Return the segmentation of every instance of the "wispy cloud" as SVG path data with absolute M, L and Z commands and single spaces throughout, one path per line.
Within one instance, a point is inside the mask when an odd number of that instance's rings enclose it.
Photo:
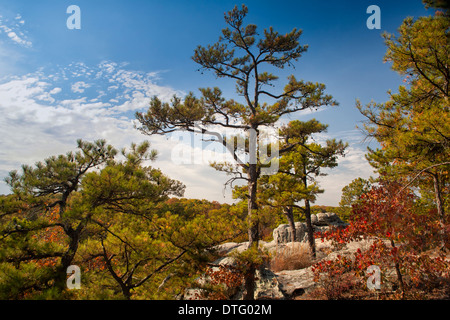
M 12 41 L 20 46 L 28 48 L 32 47 L 32 42 L 28 38 L 25 31 L 23 29 L 24 23 L 25 25 L 25 20 L 23 20 L 21 15 L 17 14 L 15 18 L 11 20 L 0 15 L 0 34 L 4 34 Z
M 157 95 L 164 99 L 175 94 L 181 95 L 184 93 L 156 84 L 154 75 L 136 71 L 121 69 L 118 64 L 114 64 L 116 69 L 111 69 L 112 62 L 108 67 L 105 63 L 90 67 L 80 63 L 48 70 L 43 69 L 23 76 L 15 76 L 4 79 L 0 82 L 0 111 L 4 116 L 2 120 L 2 128 L 11 128 L 11 120 L 23 121 L 27 126 L 39 123 L 46 124 L 47 128 L 61 122 L 78 128 L 81 119 L 90 116 L 84 122 L 94 123 L 106 120 L 110 121 L 125 118 L 131 124 L 132 111 L 141 110 L 147 106 L 150 99 L 153 95 Z M 62 136 L 69 131 L 63 130 Z M 112 90 L 111 86 L 112 82 L 115 86 Z M 105 67 L 107 72 L 103 72 Z
M 146 72 L 130 70 L 128 64 L 105 61 L 97 65 L 89 66 L 81 62 L 63 66 L 56 66 L 51 69 L 41 69 L 29 74 L 0 79 L 0 142 L 0 179 L 5 178 L 9 171 L 18 169 L 22 163 L 32 164 L 49 156 L 64 153 L 75 148 L 76 139 L 81 138 L 90 141 L 103 138 L 118 148 L 126 147 L 132 142 L 138 142 L 148 139 L 161 155 L 153 165 L 160 168 L 168 175 L 187 184 L 186 197 L 192 197 L 231 202 L 231 190 L 227 189 L 224 194 L 224 183 L 229 177 L 208 166 L 206 162 L 227 160 L 227 155 L 216 145 L 206 145 L 201 141 L 196 144 L 182 142 L 175 137 L 169 138 L 158 136 L 147 137 L 141 134 L 133 126 L 134 112 L 146 110 L 151 97 L 155 95 L 167 102 L 173 95 L 184 96 L 183 92 L 159 84 L 159 72 Z M 327 139 L 336 137 L 350 143 L 346 156 L 339 160 L 339 167 L 325 171 L 330 174 L 319 179 L 321 186 L 326 192 L 318 197 L 318 204 L 338 205 L 342 188 L 357 177 L 368 177 L 373 173 L 364 156 L 365 152 L 360 131 L 352 130 L 333 134 L 326 133 L 315 138 L 317 142 L 323 142 Z M 181 151 L 189 156 L 193 162 L 186 164 L 174 161 L 174 153 Z M 6 184 L 0 182 L 0 194 L 9 192 Z
M 32 164 L 49 156 L 64 153 L 75 148 L 76 139 L 81 138 L 87 140 L 104 139 L 118 148 L 127 147 L 132 142 L 138 142 L 148 139 L 161 155 L 155 164 L 171 176 L 193 186 L 202 187 L 195 173 L 213 169 L 192 165 L 182 171 L 171 160 L 171 149 L 177 142 L 163 137 L 149 137 L 143 135 L 133 127 L 134 111 L 145 110 L 152 95 L 156 95 L 165 100 L 174 95 L 185 95 L 182 92 L 157 84 L 158 72 L 149 73 L 125 69 L 125 64 L 110 62 L 103 62 L 97 65 L 88 66 L 83 63 L 75 63 L 67 66 L 55 67 L 51 70 L 43 69 L 21 76 L 11 76 L 0 80 L 0 137 L 0 180 L 7 176 L 8 172 L 20 168 L 21 164 Z M 0 182 L 0 194 L 9 192 L 5 182 Z M 193 189 L 188 189 L 191 197 Z
M 125 64 L 106 61 L 94 66 L 88 66 L 83 63 L 75 63 L 50 70 L 41 69 L 33 73 L 22 76 L 9 77 L 0 81 L 0 122 L 0 179 L 6 177 L 9 171 L 20 168 L 21 163 L 32 164 L 49 156 L 64 153 L 75 148 L 76 139 L 81 138 L 90 141 L 103 138 L 116 147 L 120 148 L 129 146 L 131 142 L 150 140 L 152 147 L 158 150 L 159 156 L 153 165 L 161 169 L 172 178 L 182 181 L 187 187 L 185 197 L 232 202 L 230 189 L 224 190 L 224 184 L 228 177 L 207 165 L 208 161 L 216 160 L 220 150 L 204 150 L 196 145 L 185 144 L 186 152 L 194 157 L 192 163 L 184 164 L 174 161 L 174 152 L 180 148 L 180 140 L 158 136 L 146 137 L 133 127 L 134 111 L 145 110 L 152 96 L 156 95 L 166 102 L 174 95 L 183 96 L 184 93 L 158 84 L 159 72 L 144 72 L 127 69 Z M 0 194 L 10 192 L 5 183 L 0 181 Z M 203 161 L 195 160 L 199 155 Z
M 86 90 L 85 89 L 90 87 L 90 85 L 82 81 L 78 81 L 71 86 L 71 90 L 75 93 L 82 93 Z

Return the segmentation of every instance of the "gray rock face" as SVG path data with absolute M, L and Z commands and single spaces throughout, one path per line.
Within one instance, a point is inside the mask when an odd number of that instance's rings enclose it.
M 342 221 L 339 217 L 339 216 L 334 213 L 318 213 L 317 215 L 313 214 L 314 215 L 311 215 L 312 224 L 318 226 L 333 226 L 337 227 L 346 225 L 346 223 Z
M 345 227 L 347 224 L 340 219 L 335 213 L 320 213 L 311 215 L 311 221 L 315 232 L 316 231 L 325 231 L 333 227 Z M 288 224 L 282 224 L 277 227 L 273 232 L 273 237 L 276 244 L 282 244 L 287 243 L 292 241 L 291 231 Z M 296 222 L 295 224 L 296 234 L 296 238 L 298 242 L 307 241 L 307 228 L 305 222 Z
M 316 284 L 313 279 L 314 275 L 311 267 L 297 270 L 286 270 L 276 273 L 279 284 L 279 288 L 283 293 L 286 298 L 292 298 L 296 296 L 299 296 L 309 291 L 314 288 Z
M 278 244 L 291 242 L 292 237 L 291 230 L 288 224 L 282 224 L 277 227 L 273 232 L 273 237 L 276 243 Z M 307 241 L 307 234 L 306 223 L 298 222 L 295 223 L 296 237 L 297 241 Z
M 263 268 L 265 269 L 258 270 L 256 274 L 256 278 L 258 279 L 256 283 L 255 294 L 255 300 L 262 300 L 260 299 L 268 300 L 266 299 L 272 300 L 285 299 L 286 296 L 283 291 L 280 283 L 278 280 L 278 276 L 269 269 Z

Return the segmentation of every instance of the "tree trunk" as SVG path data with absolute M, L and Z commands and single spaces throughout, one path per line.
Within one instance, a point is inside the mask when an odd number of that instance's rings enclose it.
M 248 233 L 249 241 L 248 250 L 258 246 L 259 236 L 259 227 L 258 218 L 256 214 L 256 210 L 258 209 L 257 200 L 257 169 L 256 164 L 250 163 L 248 173 L 248 190 L 249 194 L 248 201 Z M 256 266 L 251 262 L 246 273 L 244 276 L 244 285 L 245 293 L 243 299 L 246 300 L 254 300 L 255 274 L 256 270 Z
M 310 203 L 308 199 L 306 199 L 305 202 L 305 211 L 306 223 L 307 227 L 308 241 L 311 251 L 312 258 L 316 258 L 316 251 L 314 235 L 314 231 L 311 220 L 311 216 Z
M 309 199 L 305 199 L 305 214 L 307 230 L 308 238 L 308 242 L 310 247 L 312 258 L 315 259 L 316 257 L 316 251 L 314 235 L 314 231 L 311 220 L 311 214 L 310 203 Z M 308 181 L 307 183 L 307 178 L 306 167 L 304 167 L 304 171 L 303 173 L 304 177 L 302 178 L 305 189 L 307 189 Z
M 435 195 L 437 211 L 440 219 L 441 223 L 445 223 L 445 214 L 443 206 L 443 203 L 441 195 L 441 190 L 440 183 L 439 174 L 432 174 L 433 178 Z
M 291 235 L 291 242 L 293 242 L 297 241 L 296 233 L 296 229 L 293 214 L 293 208 L 291 207 L 285 207 L 284 212 L 284 213 L 287 218 L 290 229 Z
M 254 300 L 255 286 L 256 269 L 256 265 L 254 263 L 250 263 L 248 267 L 247 271 L 244 275 L 244 293 L 243 300 Z
M 248 132 L 249 145 L 248 146 L 249 157 L 248 174 L 247 172 L 248 180 L 248 231 L 249 241 L 248 250 L 257 249 L 259 238 L 259 219 L 257 215 L 258 206 L 257 201 L 257 186 L 259 177 L 257 155 L 258 150 L 257 146 L 258 140 L 258 132 L 255 126 L 253 126 Z M 244 276 L 244 285 L 245 293 L 243 299 L 246 300 L 254 300 L 254 299 L 256 264 L 250 261 L 246 274 Z
M 125 299 L 127 300 L 131 300 L 131 288 L 125 285 L 121 288 Z
M 67 251 L 63 255 L 61 261 L 61 265 L 59 269 L 58 274 L 56 278 L 55 286 L 63 291 L 66 287 L 67 268 L 71 265 L 76 254 L 79 246 L 80 237 L 82 232 L 86 226 L 89 218 L 92 214 L 88 214 L 88 215 L 85 219 L 81 221 L 75 229 L 70 226 L 66 226 L 63 228 L 65 233 L 70 238 L 69 245 Z
M 79 244 L 79 238 L 80 234 L 71 228 L 65 229 L 66 233 L 70 237 L 69 246 L 67 250 L 62 256 L 61 261 L 61 265 L 59 266 L 55 280 L 55 286 L 58 290 L 62 291 L 66 289 L 67 283 L 67 271 L 68 267 L 72 264 L 73 259 L 77 251 Z
M 394 257 L 395 261 L 395 268 L 398 281 L 402 296 L 402 299 L 406 298 L 405 297 L 405 288 L 404 284 L 403 279 L 400 268 L 400 265 L 398 261 L 398 256 Z M 395 248 L 395 244 L 393 240 L 391 239 L 390 241 L 392 248 Z
M 248 130 L 248 151 L 249 155 L 248 176 L 248 191 L 249 195 L 248 200 L 248 221 L 249 225 L 248 229 L 249 243 L 249 248 L 253 247 L 257 243 L 259 239 L 258 224 L 258 217 L 256 216 L 256 212 L 258 208 L 257 201 L 257 186 L 259 175 L 258 176 L 257 158 L 258 160 L 257 153 L 258 133 L 256 128 L 252 127 L 252 129 Z
M 445 217 L 445 213 L 443 205 L 443 203 L 441 195 L 441 188 L 440 183 L 439 174 L 435 173 L 437 174 L 432 174 L 434 184 L 434 188 L 436 204 L 438 214 L 439 218 L 440 230 L 441 245 L 440 243 L 441 250 L 445 250 L 445 239 L 446 235 L 445 228 L 446 221 Z
M 249 180 L 248 185 L 249 198 L 248 199 L 248 224 L 249 248 L 253 247 L 256 243 L 257 246 L 259 239 L 259 227 L 258 218 L 256 212 L 258 208 L 257 201 L 257 171 L 256 165 L 250 164 L 248 176 Z

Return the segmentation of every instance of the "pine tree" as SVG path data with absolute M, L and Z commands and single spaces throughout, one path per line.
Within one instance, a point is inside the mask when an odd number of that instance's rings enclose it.
M 330 95 L 325 95 L 325 85 L 296 79 L 293 75 L 289 76 L 283 92 L 276 93 L 269 90 L 279 78 L 269 70 L 295 66 L 294 64 L 307 49 L 307 45 L 301 45 L 299 41 L 302 31 L 295 29 L 283 35 L 270 28 L 261 34 L 257 32 L 257 26 L 253 24 L 243 25 L 248 12 L 248 8 L 244 5 L 240 8 L 236 7 L 224 15 L 227 28 L 222 30 L 222 34 L 217 42 L 206 47 L 198 46 L 194 53 L 193 60 L 200 65 L 200 69 L 213 72 L 218 78 L 225 78 L 235 81 L 237 94 L 242 98 L 242 102 L 224 98 L 218 87 L 201 89 L 201 98 L 196 98 L 192 92 L 183 99 L 174 97 L 170 103 L 164 103 L 155 97 L 150 103 L 150 107 L 146 113 L 137 113 L 136 117 L 140 124 L 139 129 L 146 134 L 164 134 L 180 130 L 203 134 L 213 134 L 217 142 L 223 144 L 231 154 L 236 163 L 236 174 L 247 182 L 248 194 L 249 247 L 256 246 L 259 239 L 257 192 L 262 165 L 257 150 L 260 130 L 265 126 L 272 126 L 284 115 L 307 109 L 315 109 L 321 106 L 337 104 Z M 220 133 L 212 132 L 213 126 L 243 131 L 247 141 L 245 151 L 249 160 L 245 162 L 234 146 L 230 146 Z M 252 284 L 247 282 L 247 298 L 251 299 L 253 295 Z
M 0 203 L 0 272 L 2 272 L 0 287 L 9 288 L 2 291 L 9 298 L 16 298 L 39 293 L 45 297 L 62 298 L 66 288 L 67 268 L 75 262 L 81 244 L 96 237 L 96 231 L 109 230 L 102 220 L 111 220 L 113 215 L 118 213 L 143 218 L 151 213 L 152 204 L 166 199 L 171 194 L 179 196 L 183 194 L 184 188 L 182 184 L 163 175 L 160 170 L 142 166 L 143 161 L 155 159 L 156 151 L 150 151 L 148 141 L 138 145 L 132 144 L 130 152 L 122 151 L 125 160 L 121 161 L 114 159 L 118 151 L 101 139 L 92 143 L 78 140 L 79 152 L 50 157 L 34 166 L 23 166 L 21 174 L 13 170 L 7 180 L 14 194 Z M 105 217 L 105 211 L 111 215 Z
M 368 180 L 359 177 L 351 181 L 351 183 L 345 186 L 342 190 L 341 200 L 340 200 L 339 204 L 341 211 L 341 217 L 344 221 L 348 220 L 348 219 L 352 212 L 352 206 L 356 204 L 360 201 L 362 195 L 370 191 L 372 184 L 372 177 Z
M 314 233 L 311 221 L 311 203 L 315 201 L 317 194 L 321 193 L 325 190 L 320 189 L 316 180 L 320 176 L 325 176 L 321 169 L 337 167 L 337 158 L 344 155 L 347 144 L 333 139 L 327 140 L 324 145 L 314 142 L 312 138 L 316 135 L 325 132 L 328 126 L 321 123 L 314 119 L 306 122 L 298 121 L 292 121 L 280 130 L 280 136 L 284 138 L 284 143 L 281 147 L 288 145 L 297 145 L 280 158 L 279 172 L 275 175 L 264 177 L 262 183 L 264 191 L 262 197 L 271 206 L 277 206 L 283 208 L 285 214 L 288 220 L 293 237 L 292 241 L 296 241 L 295 236 L 295 226 L 293 216 L 293 207 L 300 208 L 305 215 L 308 234 L 308 240 L 313 256 L 315 256 L 315 243 L 313 233 Z M 297 204 L 304 200 L 304 208 Z
M 357 107 L 368 120 L 365 126 L 368 135 L 377 139 L 381 146 L 378 150 L 369 150 L 368 159 L 379 173 L 395 180 L 403 180 L 405 186 L 416 186 L 425 193 L 433 189 L 435 200 L 435 204 L 443 229 L 446 222 L 445 206 L 448 201 L 450 158 L 450 103 L 449 99 L 450 67 L 450 44 L 448 32 L 450 27 L 450 19 L 440 14 L 430 17 L 422 17 L 416 20 L 406 18 L 399 29 L 399 35 L 385 34 L 384 38 L 388 49 L 384 60 L 392 63 L 392 69 L 402 75 L 408 86 L 399 86 L 399 93 L 390 93 L 390 100 L 383 104 L 373 103 L 363 107 L 359 102 Z

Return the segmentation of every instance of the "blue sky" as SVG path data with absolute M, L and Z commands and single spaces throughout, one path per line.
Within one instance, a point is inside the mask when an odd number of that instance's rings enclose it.
M 162 137 L 145 137 L 133 128 L 134 111 L 144 111 L 151 96 L 156 95 L 165 101 L 175 94 L 182 96 L 191 91 L 197 94 L 200 87 L 220 86 L 226 97 L 237 99 L 233 82 L 215 78 L 212 74 L 197 72 L 198 66 L 190 59 L 197 45 L 206 45 L 215 42 L 224 26 L 223 13 L 243 2 L 202 0 L 184 1 L 66 0 L 0 0 L 0 115 L 0 179 L 4 178 L 10 170 L 18 169 L 22 163 L 32 164 L 50 155 L 64 153 L 75 148 L 77 138 L 92 140 L 102 138 L 119 148 L 148 138 L 161 155 L 154 164 L 172 177 L 182 181 L 187 185 L 186 196 L 221 201 L 230 201 L 230 189 L 224 191 L 223 184 L 227 177 L 204 164 L 180 165 L 171 160 L 171 154 L 178 141 Z M 355 99 L 359 99 L 364 103 L 386 101 L 388 89 L 396 91 L 402 79 L 382 61 L 386 49 L 380 34 L 385 31 L 394 33 L 407 16 L 433 15 L 432 10 L 426 10 L 420 0 L 384 1 L 371 0 L 353 1 L 252 1 L 244 2 L 250 8 L 246 22 L 257 24 L 260 31 L 271 26 L 281 33 L 289 32 L 295 27 L 303 30 L 301 42 L 309 45 L 309 49 L 293 68 L 280 71 L 279 91 L 288 75 L 293 74 L 299 79 L 322 82 L 341 106 L 314 113 L 300 113 L 290 119 L 308 120 L 313 117 L 329 125 L 328 134 L 322 138 L 332 137 L 348 141 L 350 145 L 347 156 L 340 160 L 340 165 L 321 180 L 321 186 L 327 191 L 318 199 L 317 204 L 338 205 L 341 188 L 357 177 L 369 177 L 372 172 L 364 158 L 367 143 L 362 143 L 363 137 L 356 127 L 363 119 L 355 107 Z M 81 30 L 70 30 L 66 27 L 67 7 L 74 4 L 81 8 Z M 367 7 L 374 4 L 381 8 L 381 30 L 370 30 L 366 27 Z M 8 193 L 7 185 L 0 181 L 0 193 Z

